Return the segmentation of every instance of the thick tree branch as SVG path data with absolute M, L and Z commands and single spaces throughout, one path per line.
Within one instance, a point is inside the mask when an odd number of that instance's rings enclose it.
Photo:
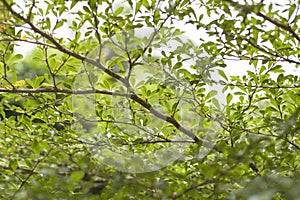
M 109 75 L 114 78 L 121 81 L 122 82 L 127 86 L 129 85 L 129 82 L 125 79 L 119 75 L 108 69 L 100 63 L 96 61 L 79 54 L 78 54 L 67 49 L 61 45 L 49 34 L 41 30 L 32 23 L 29 18 L 26 18 L 24 17 L 13 9 L 12 8 L 8 3 L 6 0 L 2 0 L 3 3 L 6 8 L 15 16 L 21 20 L 29 25 L 33 31 L 39 34 L 50 41 L 58 50 L 69 55 L 74 57 L 78 59 L 86 62 L 91 64 L 92 65 L 97 67 L 102 70 Z
M 54 88 L 45 88 L 27 89 L 21 89 L 17 88 L 13 89 L 5 88 L 0 88 L 0 92 L 13 93 L 56 93 L 73 94 L 104 94 L 108 95 L 119 96 L 130 97 L 130 94 L 115 92 L 103 90 L 93 89 L 95 90 L 71 90 L 56 88 L 52 87 Z
M 100 69 L 112 77 L 120 81 L 127 87 L 129 91 L 134 91 L 133 90 L 128 80 L 108 69 L 99 62 L 96 61 L 79 54 L 76 53 L 67 49 L 61 45 L 49 34 L 41 30 L 32 23 L 29 18 L 26 18 L 17 12 L 11 7 L 6 0 L 1 0 L 6 8 L 15 16 L 21 20 L 29 25 L 33 31 L 39 34 L 50 41 L 57 49 L 58 50 L 82 61 L 84 61 Z M 159 118 L 172 124 L 179 130 L 185 134 L 192 138 L 198 143 L 202 142 L 199 137 L 198 137 L 190 130 L 184 127 L 174 118 L 164 114 L 152 107 L 153 106 L 141 98 L 137 96 L 134 92 L 132 92 L 130 98 L 146 108 L 147 109 L 154 115 Z M 21 90 L 17 90 L 16 89 L 12 90 L 12 91 L 16 92 Z M 48 92 L 52 92 L 54 91 L 49 90 L 48 89 Z M 71 92 L 70 92 L 70 94 L 75 94 Z
M 179 123 L 177 120 L 172 117 L 171 117 L 160 112 L 153 108 L 152 105 L 147 102 L 143 100 L 138 96 L 134 94 L 132 96 L 131 94 L 131 99 L 137 102 L 147 109 L 154 115 L 159 118 L 172 124 L 179 130 L 187 135 L 193 139 L 197 142 L 202 142 L 193 132 L 187 129 L 180 124 Z

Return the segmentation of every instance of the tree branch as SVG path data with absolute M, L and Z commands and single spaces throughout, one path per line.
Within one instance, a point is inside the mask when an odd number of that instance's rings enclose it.
M 255 11 L 252 6 L 247 5 L 243 5 L 235 1 L 231 0 L 226 0 L 224 1 L 228 2 L 234 6 L 235 6 L 244 10 L 247 12 L 251 12 L 255 14 L 260 17 L 261 17 L 265 20 L 268 21 L 278 27 L 282 29 L 287 31 L 288 32 L 295 38 L 299 41 L 300 41 L 300 37 L 288 24 L 284 24 L 277 21 L 276 20 L 269 17 L 260 12 L 261 11 L 255 12 Z
M 125 79 L 119 75 L 108 69 L 100 63 L 94 60 L 88 58 L 84 56 L 71 51 L 67 49 L 61 45 L 49 34 L 41 30 L 32 23 L 29 18 L 26 18 L 24 17 L 13 9 L 12 8 L 8 3 L 6 0 L 1 0 L 6 8 L 15 16 L 21 20 L 29 25 L 33 31 L 39 34 L 50 41 L 56 48 L 60 51 L 76 58 L 82 61 L 86 61 L 88 63 L 97 67 L 102 70 L 109 75 L 114 78 L 121 81 L 122 82 L 127 86 L 129 85 L 129 82 Z
M 249 87 L 257 89 L 257 88 L 272 89 L 291 89 L 300 88 L 300 85 L 296 84 L 292 85 L 278 85 L 274 86 L 268 85 L 250 85 L 246 83 L 240 83 L 236 84 L 230 83 L 222 83 L 222 82 L 219 84 L 230 86 L 240 87 L 241 86 L 245 87 Z
M 15 16 L 21 20 L 26 23 L 31 27 L 33 31 L 39 34 L 47 39 L 60 51 L 76 58 L 80 60 L 85 61 L 96 67 L 97 67 L 112 77 L 122 82 L 127 87 L 129 91 L 132 91 L 131 95 L 127 94 L 118 96 L 130 96 L 130 98 L 146 108 L 154 115 L 159 118 L 172 124 L 179 130 L 185 134 L 192 138 L 198 143 L 202 142 L 199 137 L 195 135 L 192 131 L 185 128 L 174 118 L 162 113 L 154 108 L 148 102 L 144 100 L 134 93 L 132 88 L 128 80 L 108 69 L 99 62 L 96 61 L 76 53 L 69 50 L 59 44 L 52 36 L 41 30 L 32 23 L 29 18 L 26 18 L 14 10 L 11 7 L 6 0 L 2 0 L 5 7 Z M 46 89 L 40 88 L 42 89 L 37 89 L 31 91 L 33 92 L 63 92 L 71 94 L 86 94 L 87 91 L 83 92 L 84 91 L 65 90 L 57 89 L 59 90 L 51 89 Z M 114 95 L 115 93 L 105 91 L 95 90 L 89 90 L 88 94 L 94 92 L 104 94 Z M 28 92 L 26 90 L 18 89 L 19 90 L 14 89 L 11 93 L 16 92 Z M 3 92 L 7 91 L 6 89 L 2 89 Z
M 56 88 L 52 87 L 54 88 L 45 88 L 27 89 L 21 89 L 17 88 L 13 89 L 5 88 L 0 88 L 0 92 L 13 93 L 57 93 L 72 94 L 76 95 L 83 94 L 103 94 L 117 96 L 130 97 L 130 94 L 115 92 L 103 90 L 93 89 L 95 90 L 71 90 Z
M 8 3 L 6 0 L 1 0 L 6 8 L 15 16 L 21 20 L 26 23 L 31 27 L 33 31 L 39 34 L 50 41 L 56 48 L 60 51 L 76 58 L 82 61 L 84 61 L 100 69 L 112 77 L 122 82 L 128 89 L 131 93 L 130 98 L 138 103 L 147 109 L 154 115 L 159 118 L 172 124 L 179 130 L 185 134 L 193 139 L 198 143 L 203 142 L 196 134 L 184 127 L 174 118 L 162 113 L 154 108 L 153 108 L 151 104 L 141 98 L 132 91 L 134 91 L 130 84 L 129 80 L 126 79 L 110 70 L 101 64 L 101 63 L 81 55 L 71 51 L 60 45 L 52 36 L 41 30 L 32 23 L 29 18 L 24 17 L 13 9 L 12 8 Z M 70 94 L 76 94 L 71 92 L 70 92 Z M 43 91 L 46 92 L 48 91 Z
M 300 37 L 289 25 L 280 23 L 277 21 L 267 16 L 260 12 L 256 13 L 254 13 L 266 20 L 270 22 L 276 26 L 281 28 L 287 31 L 295 38 L 299 41 L 300 41 Z
M 192 190 L 200 188 L 206 185 L 215 183 L 217 181 L 213 180 L 208 180 L 204 182 L 196 185 L 193 185 L 186 189 L 182 192 L 174 196 L 173 197 L 172 199 L 174 200 L 179 198 L 183 195 L 187 193 Z
M 30 171 L 30 172 L 27 176 L 21 183 L 18 188 L 14 193 L 10 199 L 14 199 L 18 192 L 20 192 L 24 185 L 27 183 L 31 176 L 35 174 L 35 171 L 40 163 L 48 157 L 52 151 L 52 149 L 50 149 L 47 153 L 46 155 L 41 158 L 37 160 L 35 164 Z
M 226 56 L 221 57 L 217 57 L 217 59 L 222 60 L 239 61 L 245 60 L 250 61 L 254 60 L 263 61 L 281 62 L 286 62 L 291 63 L 300 64 L 300 62 L 298 61 L 293 60 L 289 59 L 285 60 L 287 59 L 281 58 L 281 57 L 276 59 L 274 58 L 252 57 L 244 56 L 244 55 L 242 56 L 236 56 L 224 57 Z

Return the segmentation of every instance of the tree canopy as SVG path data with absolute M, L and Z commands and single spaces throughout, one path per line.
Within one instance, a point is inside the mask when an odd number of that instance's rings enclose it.
M 298 199 L 300 195 L 299 173 L 300 93 L 299 77 L 296 71 L 300 63 L 300 1 L 242 0 L 176 0 L 168 1 L 158 0 L 124 1 L 98 0 L 82 1 L 46 0 L 40 1 L 32 0 L 24 1 L 0 0 L 0 7 L 0 167 L 0 199 L 257 199 Z

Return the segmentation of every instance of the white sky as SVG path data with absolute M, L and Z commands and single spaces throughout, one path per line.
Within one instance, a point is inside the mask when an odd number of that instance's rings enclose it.
M 224 62 L 228 65 L 227 66 L 224 70 L 226 74 L 226 75 L 230 76 L 231 75 L 245 75 L 247 70 L 253 70 L 253 68 L 249 66 L 248 61 L 239 61 L 227 60 Z M 207 40 L 212 40 L 212 38 L 208 38 L 208 36 L 206 35 L 204 30 L 197 30 L 194 25 L 186 24 L 182 21 L 176 23 L 176 26 L 180 29 L 185 31 L 185 36 L 192 39 L 193 41 L 197 42 L 197 38 L 201 37 L 202 39 Z M 26 43 L 20 43 L 19 42 L 20 46 L 16 48 L 16 51 L 20 53 L 25 54 L 30 53 L 31 50 L 34 49 L 35 45 Z M 293 74 L 298 73 L 300 73 L 300 70 L 295 68 L 293 64 L 289 64 L 285 62 L 285 63 L 282 64 L 286 70 L 287 75 L 288 74 L 293 73 Z M 56 36 L 68 38 L 72 37 L 73 33 L 69 31 L 67 27 L 66 26 L 61 28 L 61 32 L 56 34 L 58 35 Z M 265 0 L 265 3 L 271 3 L 269 2 L 276 3 L 285 4 L 289 1 L 285 0 L 280 1 L 274 0 Z M 16 0 L 15 2 L 21 7 L 25 7 L 24 0 Z M 198 9 L 200 10 L 196 12 L 206 12 L 205 9 Z M 219 16 L 215 14 L 211 17 L 213 18 L 217 18 Z M 72 20 L 72 16 L 66 16 L 70 21 Z M 45 8 L 47 6 L 41 2 L 41 6 Z M 80 5 L 74 8 L 80 9 Z M 208 18 L 206 19 L 204 17 L 204 20 L 209 20 Z M 118 0 L 118 2 L 123 2 L 119 0 Z M 261 0 L 257 0 L 258 3 Z M 195 6 L 197 6 L 197 3 L 195 3 Z M 281 8 L 278 5 L 277 8 Z M 55 20 L 54 17 L 53 20 Z

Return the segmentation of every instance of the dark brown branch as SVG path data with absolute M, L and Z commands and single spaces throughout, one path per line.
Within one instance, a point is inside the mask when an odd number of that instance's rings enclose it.
M 284 140 L 293 146 L 298 150 L 300 150 L 300 146 L 299 146 L 293 142 L 287 139 Z
M 174 118 L 164 114 L 153 108 L 152 105 L 142 99 L 135 94 L 127 94 L 109 91 L 94 89 L 96 90 L 70 90 L 55 88 L 48 88 L 26 89 L 16 89 L 0 88 L 0 92 L 15 93 L 55 93 L 76 94 L 102 94 L 120 96 L 128 97 L 137 102 L 148 110 L 154 115 L 159 118 L 172 124 L 179 130 L 195 140 L 195 142 L 202 142 L 192 131 L 187 129 L 184 127 L 175 119 Z
M 133 144 L 149 144 L 164 143 L 195 143 L 195 141 L 193 140 L 150 140 L 148 141 L 143 141 L 135 143 Z
M 118 121 L 114 120 L 92 120 L 81 118 L 82 120 L 90 122 L 99 122 L 108 123 L 123 124 L 131 126 L 134 126 L 143 131 L 151 135 L 153 135 L 153 133 L 147 130 L 141 126 L 138 125 L 134 123 Z M 149 140 L 136 143 L 134 144 L 138 144 L 161 143 L 195 143 L 195 140 L 172 140 L 164 138 L 162 139 L 164 140 Z M 122 144 L 125 145 L 127 144 Z
M 221 83 L 219 84 L 230 86 L 241 87 L 241 86 L 245 87 L 249 87 L 257 89 L 257 88 L 272 89 L 287 89 L 300 88 L 300 85 L 295 84 L 293 85 L 271 85 L 273 86 L 269 85 L 250 85 L 246 83 L 232 84 L 234 83 Z
M 197 189 L 209 184 L 211 184 L 217 182 L 212 180 L 208 180 L 204 182 L 196 185 L 190 186 L 190 187 L 186 189 L 182 192 L 177 195 L 173 196 L 172 200 L 173 199 L 176 199 L 181 197 L 183 195 L 187 193 L 192 190 Z
M 244 11 L 249 13 L 250 12 L 256 14 L 258 16 L 263 18 L 264 20 L 268 21 L 278 27 L 288 32 L 295 38 L 299 41 L 300 41 L 300 37 L 288 24 L 284 24 L 277 21 L 276 20 L 269 17 L 260 12 L 261 11 L 255 12 L 253 5 L 251 6 L 247 5 L 243 5 L 235 1 L 231 0 L 224 0 L 226 1 L 233 5 L 234 6 L 243 9 Z
M 300 64 L 300 62 L 298 61 L 292 60 L 288 58 L 282 57 L 282 56 L 277 54 L 276 52 L 274 53 L 272 53 L 263 48 L 259 45 L 254 43 L 249 39 L 245 38 L 240 38 L 246 41 L 254 47 L 259 50 L 265 53 L 274 57 L 279 57 L 281 59 L 286 61 L 290 63 Z
M 3 3 L 6 8 L 14 15 L 21 20 L 29 25 L 33 31 L 39 34 L 50 41 L 58 50 L 71 56 L 83 61 L 85 61 L 88 63 L 92 64 L 92 65 L 97 67 L 102 70 L 109 75 L 114 78 L 121 81 L 122 82 L 127 86 L 129 86 L 129 82 L 125 79 L 119 75 L 108 69 L 100 63 L 88 58 L 84 56 L 71 51 L 67 49 L 58 43 L 52 36 L 41 30 L 32 23 L 29 18 L 26 18 L 14 10 L 12 8 L 8 3 L 6 0 L 2 0 Z
M 265 15 L 260 12 L 256 13 L 257 15 L 270 22 L 278 27 L 279 27 L 287 31 L 295 38 L 299 41 L 300 41 L 300 37 L 289 25 L 285 24 L 283 24 Z
M 47 47 L 54 48 L 52 49 L 57 49 L 55 46 L 48 44 L 37 41 L 24 40 L 24 39 L 15 38 L 11 36 L 9 36 L 13 39 L 4 38 L 6 39 L 0 39 L 0 42 L 4 41 L 5 43 L 5 41 L 10 42 L 15 42 L 19 41 L 20 42 L 24 42 L 33 44 L 40 45 Z M 1 31 L 0 33 L 2 34 Z
M 26 183 L 27 185 L 27 183 L 31 176 L 35 174 L 36 173 L 35 171 L 40 163 L 43 161 L 49 156 L 53 149 L 50 149 L 47 153 L 46 155 L 39 159 L 37 161 L 30 171 L 30 172 L 27 176 L 21 183 L 18 188 L 14 193 L 11 198 L 12 199 L 14 199 L 17 194 L 17 192 L 18 194 Z
M 239 56 L 232 56 L 228 57 L 217 57 L 217 59 L 222 60 L 239 61 L 245 60 L 248 61 L 256 60 L 261 61 L 265 61 L 282 62 L 286 62 L 291 63 L 300 64 L 300 62 L 295 60 L 282 58 L 283 57 L 275 58 L 263 58 L 255 57 Z
M 154 115 L 159 118 L 172 124 L 179 130 L 187 135 L 193 139 L 197 142 L 202 142 L 202 140 L 195 135 L 192 131 L 187 129 L 180 124 L 179 124 L 177 120 L 173 118 L 158 111 L 152 107 L 152 105 L 147 102 L 143 100 L 138 96 L 134 94 L 130 96 L 130 98 L 135 101 L 139 103 L 141 105 L 147 109 Z
M 125 93 L 114 92 L 110 91 L 94 89 L 95 90 L 71 90 L 56 88 L 52 87 L 54 88 L 46 88 L 28 89 L 21 89 L 17 88 L 13 89 L 5 88 L 0 88 L 0 92 L 13 93 L 57 93 L 74 94 L 74 95 L 81 94 L 103 94 L 108 95 L 119 96 L 130 97 L 130 95 Z
M 69 55 L 78 59 L 86 62 L 100 69 L 112 77 L 120 81 L 127 87 L 129 91 L 134 91 L 133 90 L 128 80 L 108 69 L 99 62 L 96 61 L 71 51 L 60 45 L 52 36 L 41 30 L 33 24 L 30 20 L 30 19 L 24 17 L 20 14 L 14 10 L 12 8 L 8 3 L 6 0 L 1 0 L 6 8 L 14 15 L 21 20 L 26 23 L 31 27 L 33 31 L 39 34 L 50 41 L 58 50 Z M 192 131 L 187 129 L 184 127 L 174 118 L 164 114 L 152 107 L 153 106 L 141 98 L 137 96 L 134 92 L 132 92 L 130 98 L 146 108 L 147 109 L 154 115 L 159 118 L 172 124 L 179 130 L 182 132 L 195 140 L 195 142 L 200 143 L 201 142 L 200 138 L 195 135 Z

